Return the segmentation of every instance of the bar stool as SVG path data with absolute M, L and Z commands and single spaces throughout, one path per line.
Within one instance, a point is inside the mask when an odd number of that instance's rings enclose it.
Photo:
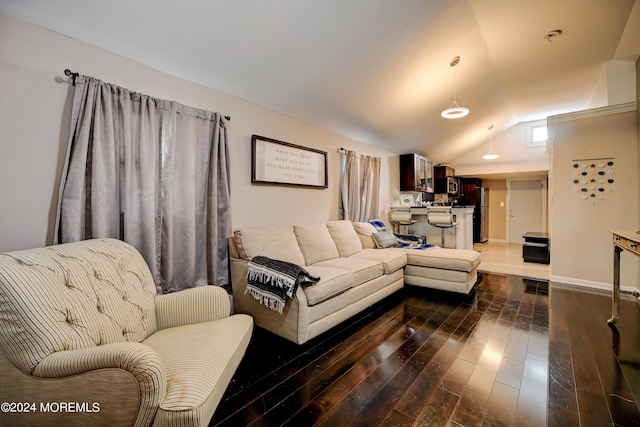
M 411 213 L 411 208 L 409 207 L 392 206 L 390 209 L 390 218 L 389 218 L 391 222 L 398 225 L 398 233 L 404 234 L 408 234 L 408 227 L 416 223 L 416 220 L 412 220 Z M 405 232 L 403 233 L 400 227 L 405 227 Z
M 451 228 L 456 226 L 458 224 L 453 222 L 453 217 L 452 210 L 451 206 L 427 206 L 427 222 L 433 226 L 441 229 L 441 247 L 444 248 L 445 246 L 445 232 L 447 228 Z

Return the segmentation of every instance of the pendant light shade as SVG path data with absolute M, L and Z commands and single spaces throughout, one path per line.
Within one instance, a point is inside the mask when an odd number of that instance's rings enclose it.
M 456 97 L 457 93 L 456 86 L 456 73 L 455 66 L 460 62 L 460 57 L 456 56 L 451 60 L 450 65 L 454 70 L 454 96 L 453 103 L 446 109 L 441 112 L 441 117 L 448 119 L 455 119 L 467 116 L 469 113 L 469 109 L 461 106 L 457 102 Z
M 489 142 L 490 142 L 489 152 L 482 156 L 483 159 L 488 160 L 496 159 L 500 157 L 499 154 L 495 153 L 492 149 L 492 130 L 494 126 L 492 124 L 488 129 L 490 133 L 490 138 Z
M 445 110 L 441 111 L 441 117 L 449 119 L 454 119 L 463 117 L 469 114 L 469 109 L 462 107 L 454 100 L 450 107 Z

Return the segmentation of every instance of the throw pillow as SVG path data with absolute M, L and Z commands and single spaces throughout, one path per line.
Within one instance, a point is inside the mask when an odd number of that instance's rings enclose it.
M 388 231 L 381 231 L 371 234 L 374 240 L 377 247 L 382 249 L 396 246 L 398 243 L 396 236 L 392 233 Z
M 375 234 L 377 231 L 374 226 L 367 222 L 354 222 L 353 225 L 360 240 L 362 244 L 362 249 L 376 249 L 375 241 L 373 239 L 372 234 Z

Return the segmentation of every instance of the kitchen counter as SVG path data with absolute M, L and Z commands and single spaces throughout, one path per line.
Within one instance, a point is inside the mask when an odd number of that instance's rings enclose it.
M 453 220 L 456 225 L 451 228 L 445 229 L 445 247 L 450 248 L 464 249 L 473 250 L 473 220 L 474 206 L 465 207 L 453 207 L 452 212 L 454 217 Z M 409 232 L 413 234 L 426 235 L 428 242 L 440 245 L 441 239 L 441 229 L 430 225 L 427 221 L 427 207 L 411 207 L 411 215 L 413 220 L 419 221 L 409 227 Z

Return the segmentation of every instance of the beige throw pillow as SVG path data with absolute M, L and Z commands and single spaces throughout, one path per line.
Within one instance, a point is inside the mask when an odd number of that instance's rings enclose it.
M 377 229 L 371 224 L 367 222 L 354 222 L 353 225 L 356 232 L 361 242 L 363 249 L 373 249 L 377 248 L 372 236 L 375 233 L 377 233 Z

